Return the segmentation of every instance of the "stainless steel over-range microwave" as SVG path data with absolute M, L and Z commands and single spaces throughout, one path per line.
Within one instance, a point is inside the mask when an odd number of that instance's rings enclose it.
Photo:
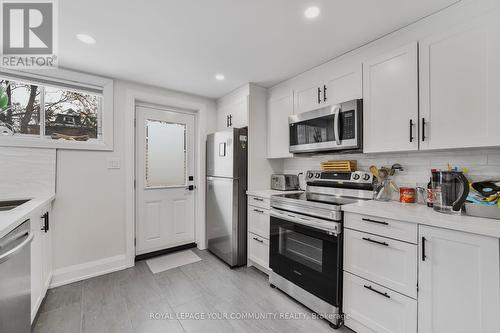
M 362 151 L 362 100 L 358 99 L 295 115 L 289 116 L 289 149 L 290 153 L 306 153 L 347 150 L 354 151 Z

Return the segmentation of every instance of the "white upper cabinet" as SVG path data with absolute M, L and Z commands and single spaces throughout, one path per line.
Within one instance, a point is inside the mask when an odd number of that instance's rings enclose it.
M 403 47 L 367 61 L 363 65 L 363 87 L 364 107 L 363 111 L 364 139 L 364 152 L 371 153 L 377 152 L 408 151 L 418 149 L 418 45 L 416 41 Z
M 468 333 L 472 332 L 483 333 L 500 332 L 499 255 L 499 239 L 426 226 L 419 226 L 420 243 L 418 311 L 418 324 L 419 332 L 432 333 L 452 332 L 457 333 Z
M 439 33 L 421 41 L 420 46 L 420 86 L 421 122 L 421 149 L 435 149 L 496 146 L 500 145 L 500 99 L 498 98 L 500 90 L 500 13 L 494 12 L 478 19 L 456 27 L 443 33 Z
M 217 129 L 222 130 L 230 128 L 239 128 L 248 126 L 248 96 L 244 96 L 236 101 L 231 101 L 230 103 L 226 103 L 218 106 L 217 113 Z
M 294 114 L 298 114 L 316 109 L 322 107 L 323 101 L 323 80 L 317 69 L 310 70 L 298 78 L 294 79 L 292 83 L 293 87 L 294 103 L 294 109 L 293 107 Z
M 358 63 L 351 65 L 340 63 L 335 63 L 328 72 L 323 88 L 323 102 L 324 106 L 332 105 L 356 99 L 361 99 L 363 95 L 362 88 L 362 65 Z
M 272 91 L 270 91 L 267 108 L 267 134 L 268 138 L 267 143 L 267 158 L 285 158 L 293 156 L 289 152 L 289 135 L 288 116 L 293 115 L 293 92 L 291 88 L 283 95 L 273 95 Z
M 293 81 L 294 91 L 294 114 L 298 114 L 319 108 L 356 99 L 362 98 L 362 67 L 361 63 L 357 63 L 353 64 L 346 61 L 329 62 L 304 74 Z

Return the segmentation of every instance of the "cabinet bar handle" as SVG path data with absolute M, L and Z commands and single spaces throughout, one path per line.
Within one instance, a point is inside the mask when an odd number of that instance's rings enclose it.
M 260 198 L 252 198 L 256 201 L 264 201 L 264 199 Z
M 264 211 L 263 210 L 255 209 L 254 210 L 254 211 L 260 213 L 264 213 Z
M 322 88 L 318 87 L 318 104 L 322 103 L 321 102 L 321 89 Z
M 409 122 L 410 136 L 409 141 L 412 142 L 413 142 L 413 121 L 411 118 Z
M 425 118 L 422 118 L 422 141 L 425 141 L 426 138 L 425 133 L 425 129 L 426 123 Z
M 362 218 L 363 221 L 379 224 L 384 225 L 390 225 L 387 222 L 379 221 L 374 220 L 366 218 Z
M 253 239 L 261 243 L 265 242 L 264 241 L 255 237 L 253 237 Z
M 421 242 L 422 257 L 422 261 L 425 261 L 426 257 L 425 250 L 425 246 L 426 238 L 424 237 L 422 237 Z
M 389 244 L 385 242 L 375 241 L 377 240 L 371 240 L 373 239 L 363 237 L 362 239 L 366 241 L 374 243 L 385 246 L 389 246 Z
M 365 288 L 376 293 L 381 295 L 385 297 L 390 299 L 391 297 L 386 293 L 384 293 L 373 288 L 372 286 L 364 285 Z
M 327 87 L 328 86 L 324 85 L 323 90 L 323 101 L 326 102 L 327 100 Z

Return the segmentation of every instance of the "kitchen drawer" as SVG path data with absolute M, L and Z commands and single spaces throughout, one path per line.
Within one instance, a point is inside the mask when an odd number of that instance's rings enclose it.
M 247 255 L 249 259 L 263 267 L 269 270 L 269 241 L 261 236 L 248 232 L 248 253 Z
M 418 249 L 416 245 L 403 242 L 353 230 L 345 229 L 344 234 L 344 270 L 377 283 L 411 297 L 417 299 L 417 273 Z
M 417 234 L 417 224 L 408 222 L 404 222 L 396 220 L 352 213 L 345 213 L 344 226 L 347 228 L 358 230 L 382 236 L 417 244 L 418 235 Z
M 248 205 L 248 231 L 263 237 L 269 240 L 270 230 L 270 219 L 269 210 L 261 208 L 255 207 Z
M 417 333 L 417 301 L 408 297 L 369 281 L 344 271 L 343 295 L 343 309 L 345 316 L 345 325 L 358 333 L 372 332 L 395 333 Z
M 248 204 L 252 206 L 259 207 L 259 208 L 270 209 L 270 200 L 269 198 L 265 198 L 254 196 L 248 196 Z

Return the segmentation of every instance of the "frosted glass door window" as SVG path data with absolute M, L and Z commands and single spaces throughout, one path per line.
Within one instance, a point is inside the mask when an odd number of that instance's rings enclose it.
M 146 144 L 145 169 L 146 187 L 182 186 L 186 185 L 186 126 L 183 124 L 172 123 L 154 120 L 146 120 Z

